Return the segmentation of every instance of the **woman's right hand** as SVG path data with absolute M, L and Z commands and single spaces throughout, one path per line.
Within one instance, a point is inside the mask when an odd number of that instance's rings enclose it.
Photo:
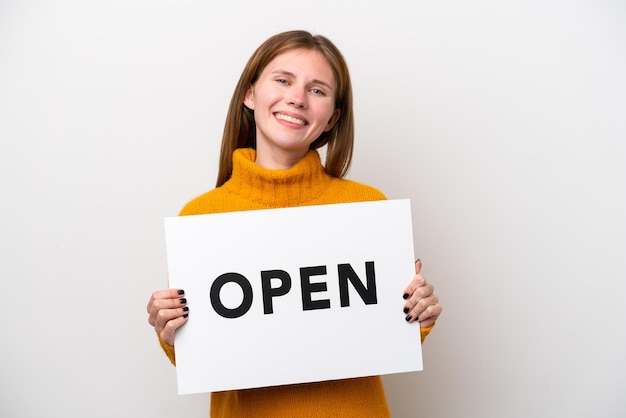
M 178 328 L 186 323 L 188 319 L 188 310 L 186 298 L 184 296 L 184 291 L 180 289 L 167 289 L 157 291 L 152 294 L 148 303 L 147 308 L 149 316 L 148 321 L 155 329 L 162 341 L 172 346 L 174 345 L 175 332 Z

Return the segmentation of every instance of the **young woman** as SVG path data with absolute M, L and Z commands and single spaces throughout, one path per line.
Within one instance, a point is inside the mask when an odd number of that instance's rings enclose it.
M 189 215 L 273 208 L 382 200 L 386 197 L 375 188 L 343 178 L 348 170 L 352 156 L 354 129 L 351 81 L 345 60 L 334 44 L 325 37 L 304 31 L 290 31 L 275 35 L 264 42 L 251 56 L 234 91 L 224 129 L 216 188 L 190 201 L 179 214 Z M 211 393 L 211 417 L 381 417 L 390 416 L 380 376 Z M 168 357 L 175 365 L 174 332 L 188 321 L 189 309 L 182 289 L 168 289 L 154 292 L 148 302 L 149 323 L 153 326 Z M 433 288 L 420 273 L 421 263 L 418 259 L 416 263 L 416 273 L 401 296 L 405 299 L 403 319 L 411 323 L 419 321 L 422 341 L 430 331 L 442 310 Z M 325 166 L 321 162 L 317 149 L 326 145 Z

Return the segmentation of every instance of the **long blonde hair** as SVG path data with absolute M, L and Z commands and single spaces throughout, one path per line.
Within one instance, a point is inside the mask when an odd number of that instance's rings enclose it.
M 243 105 L 246 92 L 257 80 L 263 70 L 276 56 L 294 49 L 306 49 L 318 51 L 326 58 L 334 72 L 337 84 L 335 104 L 341 113 L 338 121 L 331 130 L 324 132 L 310 145 L 310 149 L 317 149 L 327 144 L 325 171 L 330 175 L 343 178 L 347 173 L 352 159 L 354 136 L 354 123 L 352 89 L 348 67 L 343 56 L 337 47 L 328 39 L 321 35 L 314 35 L 304 30 L 296 30 L 279 33 L 271 37 L 258 47 L 249 59 L 240 77 L 231 99 L 222 137 L 219 168 L 216 187 L 220 186 L 232 176 L 232 155 L 236 148 L 256 148 L 255 138 L 256 130 L 253 111 Z

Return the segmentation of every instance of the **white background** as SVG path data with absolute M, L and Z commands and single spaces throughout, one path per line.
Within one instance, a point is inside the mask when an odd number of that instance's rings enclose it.
M 187 200 L 213 187 L 221 133 L 229 97 L 248 56 L 268 36 L 286 29 L 303 28 L 329 36 L 344 52 L 352 71 L 356 102 L 357 146 L 350 177 L 380 188 L 391 198 L 412 199 L 416 256 L 424 261 L 423 273 L 434 283 L 445 312 L 424 346 L 424 371 L 383 379 L 394 417 L 622 417 L 626 411 L 626 351 L 624 295 L 626 139 L 626 6 L 621 1 L 461 1 L 307 2 L 115 0 L 109 1 L 1 1 L 0 6 L 0 274 L 2 298 L 0 305 L 0 417 L 208 416 L 208 395 L 177 396 L 175 371 L 162 353 L 144 312 L 148 296 L 167 283 L 163 218 L 175 215 Z

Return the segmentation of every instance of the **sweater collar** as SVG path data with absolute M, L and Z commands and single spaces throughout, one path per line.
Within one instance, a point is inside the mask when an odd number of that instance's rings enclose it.
M 233 152 L 233 171 L 231 177 L 223 186 L 229 191 L 247 200 L 254 201 L 269 208 L 274 207 L 287 207 L 299 205 L 304 205 L 320 196 L 330 183 L 331 177 L 325 172 L 320 160 L 317 150 L 311 150 L 292 168 L 285 170 L 272 170 L 261 167 L 255 163 L 256 151 L 251 148 L 239 148 Z

